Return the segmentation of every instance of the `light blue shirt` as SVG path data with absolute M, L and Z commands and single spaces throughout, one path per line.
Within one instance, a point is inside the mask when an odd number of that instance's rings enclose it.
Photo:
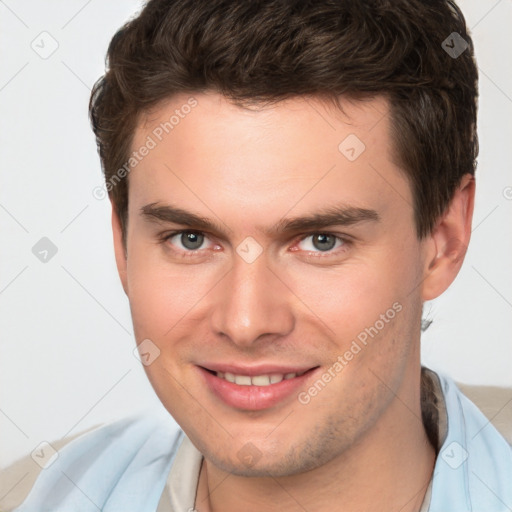
M 162 507 L 161 497 L 169 490 L 167 482 L 168 475 L 172 475 L 170 504 L 172 512 L 189 512 L 193 507 L 201 456 L 164 409 L 153 414 L 134 416 L 97 429 L 81 436 L 62 448 L 56 461 L 41 472 L 28 497 L 15 512 L 98 512 L 154 512 Z M 462 394 L 451 378 L 438 374 L 446 407 L 447 423 L 446 436 L 436 461 L 431 486 L 430 504 L 424 503 L 425 510 L 432 512 L 503 512 L 512 510 L 512 448 L 478 408 Z M 192 458 L 196 458 L 193 464 L 183 463 Z

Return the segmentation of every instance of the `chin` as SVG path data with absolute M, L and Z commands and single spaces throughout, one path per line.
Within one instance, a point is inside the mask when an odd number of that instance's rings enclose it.
M 272 445 L 268 443 L 263 447 L 261 442 L 257 444 L 261 449 L 256 448 L 257 440 L 254 444 L 249 440 L 244 443 L 240 449 L 232 449 L 235 443 L 231 440 L 226 451 L 220 451 L 217 443 L 214 448 L 199 444 L 198 448 L 208 461 L 221 470 L 234 475 L 245 477 L 285 477 L 307 472 L 325 464 L 335 457 L 334 450 L 323 442 L 314 446 L 307 443 L 300 447 L 292 446 L 283 441 Z

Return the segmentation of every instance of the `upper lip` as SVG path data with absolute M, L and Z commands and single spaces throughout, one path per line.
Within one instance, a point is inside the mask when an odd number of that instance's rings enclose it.
M 237 375 L 254 376 L 270 374 L 277 374 L 302 373 L 316 367 L 316 366 L 305 365 L 295 366 L 288 366 L 276 364 L 264 364 L 252 365 L 238 364 L 212 363 L 205 363 L 198 366 L 200 366 L 211 371 L 227 373 L 228 372 Z

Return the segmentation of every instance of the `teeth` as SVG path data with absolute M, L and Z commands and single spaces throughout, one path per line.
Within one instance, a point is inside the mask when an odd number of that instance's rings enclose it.
M 283 379 L 284 378 L 282 374 L 271 374 L 270 377 L 270 383 L 272 384 L 281 382 Z
M 235 383 L 238 385 L 243 385 L 248 386 L 246 385 L 251 385 L 251 378 L 250 376 L 246 376 L 236 375 L 235 378 Z
M 251 378 L 251 381 L 252 385 L 259 386 L 266 386 L 270 385 L 271 381 L 269 376 L 267 375 L 262 375 L 260 376 L 255 376 Z
M 255 376 L 237 375 L 227 372 L 216 372 L 216 376 L 224 379 L 232 383 L 239 385 L 247 386 L 251 385 L 258 386 L 267 386 L 271 384 L 275 384 L 280 382 L 283 380 L 288 380 L 301 375 L 306 372 L 295 373 L 279 374 L 261 375 Z

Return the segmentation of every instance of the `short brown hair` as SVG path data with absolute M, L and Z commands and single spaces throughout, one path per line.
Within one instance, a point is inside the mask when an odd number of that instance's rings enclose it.
M 114 36 L 108 48 L 106 73 L 95 84 L 90 98 L 89 113 L 107 183 L 126 164 L 140 114 L 177 93 L 215 91 L 236 102 L 271 103 L 299 95 L 314 95 L 335 100 L 342 98 L 369 98 L 382 95 L 389 99 L 394 159 L 409 177 L 413 194 L 416 229 L 420 238 L 428 234 L 449 203 L 463 175 L 475 171 L 478 143 L 476 128 L 478 72 L 474 58 L 473 44 L 460 9 L 449 0 L 149 0 L 138 16 L 126 23 Z M 107 191 L 120 217 L 124 235 L 126 231 L 128 199 L 128 179 L 122 179 Z

